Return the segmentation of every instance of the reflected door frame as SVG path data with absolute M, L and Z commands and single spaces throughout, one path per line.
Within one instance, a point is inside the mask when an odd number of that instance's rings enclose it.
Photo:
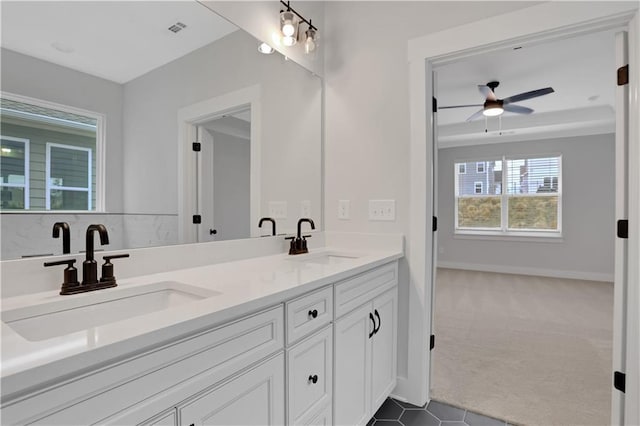
M 193 149 L 193 142 L 196 142 L 198 125 L 219 117 L 242 106 L 249 106 L 251 110 L 251 121 L 250 128 L 251 136 L 250 159 L 250 231 L 251 237 L 259 236 L 258 222 L 260 214 L 261 134 L 261 88 L 259 84 L 251 86 L 208 99 L 182 108 L 178 112 L 178 159 L 179 243 L 185 243 L 198 242 L 198 226 L 193 223 L 193 216 L 201 213 L 198 209 L 198 202 L 202 199 L 198 189 L 196 173 L 199 160 Z

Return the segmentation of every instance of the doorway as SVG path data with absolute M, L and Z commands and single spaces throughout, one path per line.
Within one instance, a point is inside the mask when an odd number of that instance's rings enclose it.
M 415 296 L 423 305 L 411 304 L 409 314 L 409 347 L 427 347 L 431 328 L 430 307 L 432 301 L 433 241 L 430 214 L 434 211 L 429 189 L 433 188 L 432 169 L 433 159 L 433 124 L 423 118 L 431 116 L 427 111 L 433 91 L 429 78 L 433 65 L 454 59 L 480 49 L 486 51 L 518 45 L 526 41 L 558 38 L 623 25 L 628 27 L 630 48 L 629 67 L 638 67 L 638 36 L 640 25 L 636 6 L 629 3 L 612 5 L 544 3 L 525 9 L 428 35 L 409 41 L 411 130 L 411 234 L 409 239 L 407 256 L 412 273 L 410 291 L 410 301 Z M 640 338 L 637 328 L 639 295 L 637 287 L 640 271 L 638 264 L 627 260 L 638 258 L 640 249 L 637 239 L 630 238 L 623 242 L 616 239 L 616 253 L 623 244 L 625 252 L 616 255 L 616 281 L 620 271 L 624 271 L 624 279 L 630 283 L 624 295 L 616 293 L 614 315 L 614 370 L 620 369 L 636 379 L 640 367 L 638 342 Z M 421 404 L 428 400 L 429 350 L 424 350 L 417 356 L 408 356 L 408 379 L 398 390 L 398 394 L 407 396 L 410 402 Z M 639 390 L 635 379 L 631 387 L 627 381 L 626 394 L 614 392 L 613 401 L 612 424 L 634 424 L 640 421 L 638 402 Z M 636 218 L 640 213 L 637 190 L 640 176 L 631 166 L 628 177 L 629 187 L 616 185 L 616 193 L 628 195 L 628 215 Z M 630 143 L 627 159 L 634 167 L 640 160 L 640 148 L 637 144 L 639 130 L 637 121 L 620 121 Z M 628 106 L 630 115 L 635 116 L 640 113 L 638 99 L 633 97 L 622 103 Z M 638 76 L 630 73 L 630 90 L 637 91 Z M 623 216 L 616 213 L 616 217 L 628 217 L 625 209 Z M 491 27 L 496 31 L 483 31 Z M 633 324 L 632 330 L 625 324 Z M 627 345 L 621 342 L 625 337 Z
M 197 133 L 201 142 L 200 163 L 198 168 L 197 185 L 199 189 L 199 207 L 202 221 L 198 235 L 199 242 L 218 241 L 247 238 L 251 237 L 250 206 L 250 166 L 251 144 L 251 106 L 240 106 L 238 110 L 229 111 L 220 116 L 197 125 Z
M 440 343 L 433 352 L 431 396 L 438 400 L 519 424 L 605 424 L 610 420 L 615 237 L 606 224 L 614 223 L 615 165 L 615 44 L 617 28 L 544 43 L 526 44 L 462 58 L 435 68 L 438 105 L 437 160 L 437 214 L 439 221 L 434 306 L 434 329 Z M 498 117 L 482 117 L 485 95 L 504 101 L 506 111 Z M 515 106 L 510 114 L 506 105 Z

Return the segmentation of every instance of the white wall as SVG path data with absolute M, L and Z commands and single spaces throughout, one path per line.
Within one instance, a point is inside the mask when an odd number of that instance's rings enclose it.
M 268 201 L 288 201 L 288 220 L 278 220 L 278 229 L 293 230 L 300 215 L 300 201 L 310 199 L 313 213 L 319 214 L 321 202 L 321 82 L 317 77 L 278 54 L 266 56 L 256 52 L 256 39 L 241 31 L 237 31 L 220 40 L 127 83 L 124 94 L 124 114 L 126 118 L 124 129 L 124 172 L 125 176 L 124 199 L 125 209 L 129 212 L 154 214 L 178 212 L 178 164 L 176 160 L 178 135 L 178 109 L 233 91 L 260 84 L 262 109 L 261 160 L 261 213 L 268 215 Z
M 411 238 L 409 223 L 409 106 L 407 45 L 409 39 L 529 6 L 529 2 L 340 2 L 327 2 L 325 13 L 325 42 L 328 46 L 325 61 L 325 221 L 327 230 L 386 233 L 402 233 Z M 409 272 L 405 259 L 400 263 L 398 375 L 406 377 L 408 352 Z M 367 217 L 369 199 L 396 199 L 396 220 L 392 222 L 370 222 Z M 343 199 L 351 200 L 351 220 L 337 219 L 337 202 Z
M 556 139 L 481 145 L 442 149 L 438 150 L 438 215 L 439 221 L 438 244 L 439 248 L 438 266 L 481 270 L 496 271 L 609 281 L 613 281 L 614 261 L 613 255 L 615 222 L 614 213 L 614 134 L 608 134 Z M 478 236 L 454 235 L 454 165 L 456 161 L 507 155 L 552 154 L 562 154 L 562 240 L 536 238 L 534 242 L 525 238 L 514 239 L 489 239 Z

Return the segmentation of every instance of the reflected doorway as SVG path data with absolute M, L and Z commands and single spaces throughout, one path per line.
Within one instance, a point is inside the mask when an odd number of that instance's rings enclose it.
M 197 125 L 198 139 L 201 143 L 200 159 L 197 174 L 199 192 L 198 197 L 202 222 L 199 226 L 198 242 L 219 241 L 251 237 L 250 208 L 250 170 L 251 148 L 251 108 L 247 105 Z

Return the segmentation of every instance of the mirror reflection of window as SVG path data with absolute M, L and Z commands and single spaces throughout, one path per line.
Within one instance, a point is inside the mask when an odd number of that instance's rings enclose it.
M 104 124 L 100 117 L 80 114 L 64 107 L 56 108 L 31 98 L 28 103 L 3 94 L 1 101 L 2 148 L 2 187 L 1 210 L 20 210 L 43 211 L 55 210 L 60 211 L 96 211 L 96 184 L 97 152 L 99 128 Z

